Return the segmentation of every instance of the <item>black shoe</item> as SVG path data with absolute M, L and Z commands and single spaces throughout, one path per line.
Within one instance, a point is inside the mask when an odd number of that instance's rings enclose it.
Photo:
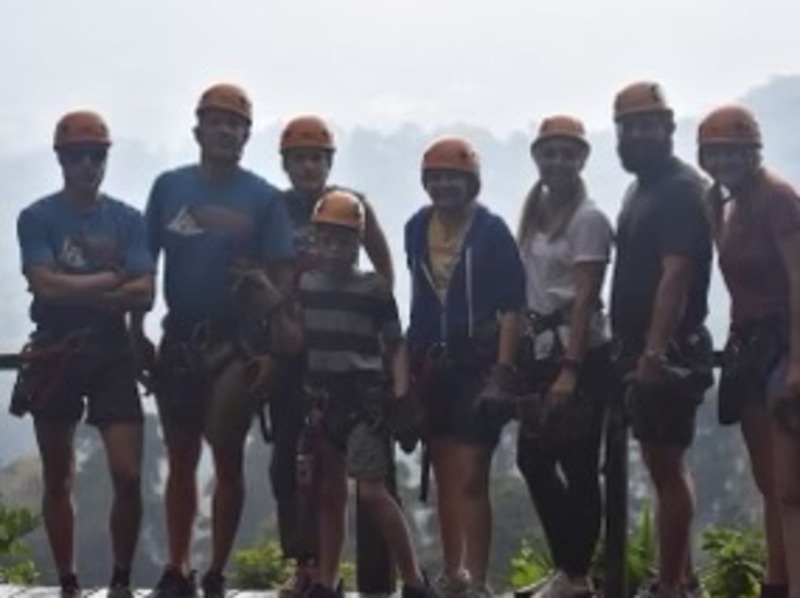
M 760 590 L 760 598 L 788 598 L 789 594 L 789 585 L 779 585 L 762 583 Z
M 77 576 L 73 573 L 61 576 L 59 580 L 60 588 L 60 598 L 80 598 L 81 594 L 81 588 Z
M 134 598 L 134 595 L 130 587 L 130 571 L 127 569 L 122 569 L 115 567 L 114 571 L 113 571 L 106 598 Z
M 401 598 L 436 598 L 438 595 L 429 582 L 427 576 L 423 573 L 421 577 L 423 582 L 419 585 L 415 585 L 403 584 L 401 592 Z
M 215 571 L 208 571 L 204 576 L 202 580 L 203 598 L 225 598 L 225 577 L 221 572 Z
M 306 595 L 306 598 L 344 598 L 344 593 L 343 586 L 340 581 L 335 590 L 318 583 L 313 584 Z
M 164 571 L 150 598 L 196 598 L 197 594 L 195 581 L 193 572 L 186 576 L 179 570 L 168 566 Z

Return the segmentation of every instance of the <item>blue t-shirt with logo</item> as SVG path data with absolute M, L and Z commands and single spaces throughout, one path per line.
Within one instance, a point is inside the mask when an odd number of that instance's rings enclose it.
M 218 318 L 225 319 L 234 316 L 235 305 L 229 287 L 229 268 L 235 258 L 241 258 L 261 261 L 293 258 L 291 227 L 280 192 L 260 177 L 245 169 L 239 169 L 233 177 L 225 181 L 213 181 L 203 176 L 198 165 L 191 165 L 164 173 L 157 178 L 151 191 L 145 214 L 148 235 L 152 256 L 156 257 L 164 251 L 164 291 L 167 307 L 171 314 L 188 319 Z
M 49 267 L 59 272 L 70 274 L 89 274 L 116 270 L 129 278 L 154 272 L 154 263 L 147 245 L 143 218 L 138 210 L 120 201 L 105 195 L 90 207 L 81 207 L 69 201 L 61 191 L 40 199 L 20 212 L 17 223 L 17 230 L 23 271 L 36 267 Z M 34 298 L 30 310 L 31 319 L 42 330 L 60 333 L 87 328 L 95 330 L 121 330 L 124 322 L 123 314 L 89 306 L 59 304 Z

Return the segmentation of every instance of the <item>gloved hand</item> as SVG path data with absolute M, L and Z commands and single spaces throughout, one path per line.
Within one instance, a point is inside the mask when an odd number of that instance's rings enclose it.
M 505 421 L 512 419 L 515 415 L 520 385 L 517 373 L 512 366 L 505 364 L 497 364 L 493 366 L 487 382 L 476 398 L 473 407 L 480 414 Z
M 414 393 L 409 392 L 402 396 L 388 398 L 386 405 L 386 416 L 389 430 L 402 449 L 407 454 L 412 453 L 424 435 L 425 427 L 425 413 L 420 401 Z
M 137 375 L 137 381 L 142 385 L 145 390 L 145 394 L 150 394 L 155 391 L 157 360 L 157 351 L 154 343 L 147 338 L 144 334 L 131 334 L 131 344 L 133 349 Z

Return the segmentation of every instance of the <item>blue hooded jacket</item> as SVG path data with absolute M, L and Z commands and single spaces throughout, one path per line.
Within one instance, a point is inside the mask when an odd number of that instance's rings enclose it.
M 463 242 L 460 256 L 453 272 L 444 303 L 440 301 L 433 284 L 428 243 L 428 230 L 433 208 L 429 206 L 422 208 L 406 223 L 404 240 L 408 267 L 410 271 L 412 292 L 408 341 L 411 352 L 424 351 L 433 345 L 443 343 L 469 352 L 473 349 L 484 355 L 487 341 L 493 343 L 492 352 L 496 350 L 496 334 L 488 339 L 483 331 L 496 330 L 499 314 L 523 310 L 525 306 L 524 272 L 515 241 L 503 220 L 478 203 L 472 222 Z

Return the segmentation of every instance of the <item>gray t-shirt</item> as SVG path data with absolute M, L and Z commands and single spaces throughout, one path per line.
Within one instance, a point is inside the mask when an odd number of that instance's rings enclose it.
M 547 234 L 535 231 L 520 245 L 520 253 L 526 275 L 526 293 L 528 309 L 538 314 L 546 316 L 561 310 L 568 321 L 576 293 L 573 271 L 574 264 L 590 262 L 609 262 L 613 237 L 612 227 L 608 219 L 595 204 L 587 200 L 579 206 L 563 233 L 551 241 Z M 607 319 L 599 302 L 590 322 L 589 347 L 596 347 L 608 341 L 610 336 Z M 555 338 L 552 333 L 546 332 L 537 336 L 535 344 L 537 358 L 550 356 Z M 565 325 L 559 328 L 561 342 L 565 348 L 568 342 L 569 328 Z

